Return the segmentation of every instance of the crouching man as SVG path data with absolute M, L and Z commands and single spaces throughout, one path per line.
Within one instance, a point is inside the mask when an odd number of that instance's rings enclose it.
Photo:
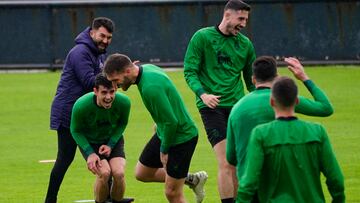
M 110 194 L 113 203 L 124 202 L 132 202 L 134 199 L 124 199 L 125 183 L 124 174 L 126 161 L 125 160 L 123 133 L 127 125 L 130 111 L 130 101 L 128 97 L 121 93 L 117 93 L 111 82 L 107 80 L 105 76 L 100 73 L 96 77 L 94 91 L 81 97 L 75 102 L 72 113 L 70 129 L 73 137 L 79 147 L 81 152 L 87 163 L 87 167 L 92 173 L 96 175 L 96 179 L 94 188 L 95 198 L 95 202 L 100 203 L 105 202 Z M 112 185 L 107 184 L 112 175 L 113 178 Z

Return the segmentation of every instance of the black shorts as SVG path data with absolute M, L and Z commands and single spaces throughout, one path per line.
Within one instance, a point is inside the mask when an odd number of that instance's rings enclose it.
M 218 143 L 225 139 L 226 139 L 227 128 L 227 124 L 230 112 L 231 112 L 231 108 L 217 108 L 213 109 L 206 107 L 199 110 L 207 135 L 208 139 L 212 146 L 213 147 Z
M 108 161 L 113 158 L 117 157 L 121 157 L 125 159 L 124 144 L 124 140 L 123 135 L 115 145 L 111 152 L 109 157 L 104 156 L 99 154 L 99 149 L 102 145 L 106 144 L 105 145 L 108 143 L 100 144 L 96 144 L 90 143 L 90 144 L 94 151 L 99 157 L 102 161 L 102 159 L 106 159 Z M 85 160 L 87 160 L 87 156 L 81 148 L 79 147 L 80 150 Z
M 198 136 L 197 136 L 186 142 L 170 147 L 168 154 L 168 161 L 166 166 L 167 174 L 173 178 L 180 179 L 187 177 L 188 172 L 190 165 L 191 159 L 195 149 L 198 140 Z M 160 148 L 161 142 L 156 133 L 146 145 L 141 154 L 139 160 L 142 164 L 148 167 L 153 168 L 163 168 L 160 158 Z

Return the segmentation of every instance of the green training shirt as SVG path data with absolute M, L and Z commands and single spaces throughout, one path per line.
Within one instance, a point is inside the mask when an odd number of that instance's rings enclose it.
M 113 148 L 122 136 L 128 122 L 130 107 L 130 100 L 126 95 L 116 92 L 111 108 L 107 109 L 100 107 L 96 104 L 96 95 L 92 92 L 86 94 L 78 99 L 73 106 L 70 129 L 73 137 L 76 142 L 86 154 L 88 156 L 95 151 L 89 144 L 105 144 L 112 148 Z
M 217 27 L 208 27 L 201 29 L 194 34 L 189 43 L 184 60 L 184 75 L 187 83 L 193 92 L 196 94 L 197 106 L 200 109 L 206 106 L 200 98 L 201 94 L 206 93 L 221 96 L 220 100 L 219 107 L 232 107 L 244 94 L 244 89 L 241 77 L 242 74 L 248 91 L 252 91 L 256 88 L 252 83 L 251 77 L 252 75 L 252 64 L 256 57 L 253 45 L 247 37 L 240 33 L 235 36 L 229 36 L 222 34 Z
M 335 203 L 345 202 L 344 185 L 344 178 L 338 163 L 333 152 L 328 136 L 324 128 L 319 124 L 299 120 L 294 117 L 288 118 L 280 118 L 268 123 L 257 126 L 252 132 L 248 148 L 247 164 L 244 175 L 241 178 L 236 202 L 250 202 L 256 190 L 257 190 L 260 202 L 272 202 L 285 203 L 294 202 L 298 203 L 325 202 L 324 196 L 320 179 L 320 172 L 324 174 L 328 190 L 332 197 Z
M 229 117 L 227 131 L 227 138 L 226 157 L 229 163 L 237 167 L 237 177 L 242 177 L 245 167 L 246 150 L 248 145 L 248 141 L 253 128 L 260 124 L 266 123 L 275 119 L 275 114 L 270 104 L 271 89 L 267 88 L 258 88 L 238 101 L 232 109 Z M 299 96 L 299 103 L 295 108 L 295 112 L 313 116 L 330 116 L 333 112 L 333 108 L 326 94 L 310 80 L 308 80 L 303 82 L 314 98 L 314 100 Z
M 182 99 L 175 86 L 170 79 L 161 68 L 151 64 L 146 64 L 139 67 L 139 74 L 136 82 L 145 107 L 147 108 L 157 126 L 157 134 L 161 142 L 161 152 L 167 153 L 170 147 L 176 145 L 186 142 L 198 135 L 198 132 L 194 122 L 187 110 Z

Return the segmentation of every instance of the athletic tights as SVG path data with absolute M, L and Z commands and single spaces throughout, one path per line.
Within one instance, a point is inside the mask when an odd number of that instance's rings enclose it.
M 57 199 L 57 195 L 61 184 L 66 172 L 73 160 L 76 152 L 77 145 L 72 136 L 69 128 L 67 128 L 60 126 L 57 131 L 58 139 L 58 149 L 56 161 L 50 175 L 50 177 L 45 203 L 56 203 Z

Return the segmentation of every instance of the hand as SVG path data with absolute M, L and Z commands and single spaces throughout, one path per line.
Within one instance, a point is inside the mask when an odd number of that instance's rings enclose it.
M 100 170 L 101 164 L 100 158 L 94 153 L 93 153 L 89 155 L 87 159 L 87 163 L 88 169 L 89 170 L 94 174 L 99 174 Z
M 160 158 L 164 168 L 166 171 L 166 167 L 168 159 L 168 154 L 163 154 L 165 153 L 160 152 Z
M 109 157 L 111 153 L 111 151 L 112 151 L 110 147 L 106 145 L 101 145 L 99 149 L 98 153 L 107 157 Z
M 289 57 L 284 59 L 288 66 L 288 68 L 298 80 L 305 81 L 309 79 L 309 78 L 305 72 L 303 67 L 299 60 L 293 57 Z
M 219 100 L 221 96 L 217 96 L 212 94 L 209 94 L 205 93 L 200 96 L 200 97 L 204 103 L 204 104 L 208 106 L 208 107 L 213 109 L 217 107 L 220 101 L 221 100 Z

